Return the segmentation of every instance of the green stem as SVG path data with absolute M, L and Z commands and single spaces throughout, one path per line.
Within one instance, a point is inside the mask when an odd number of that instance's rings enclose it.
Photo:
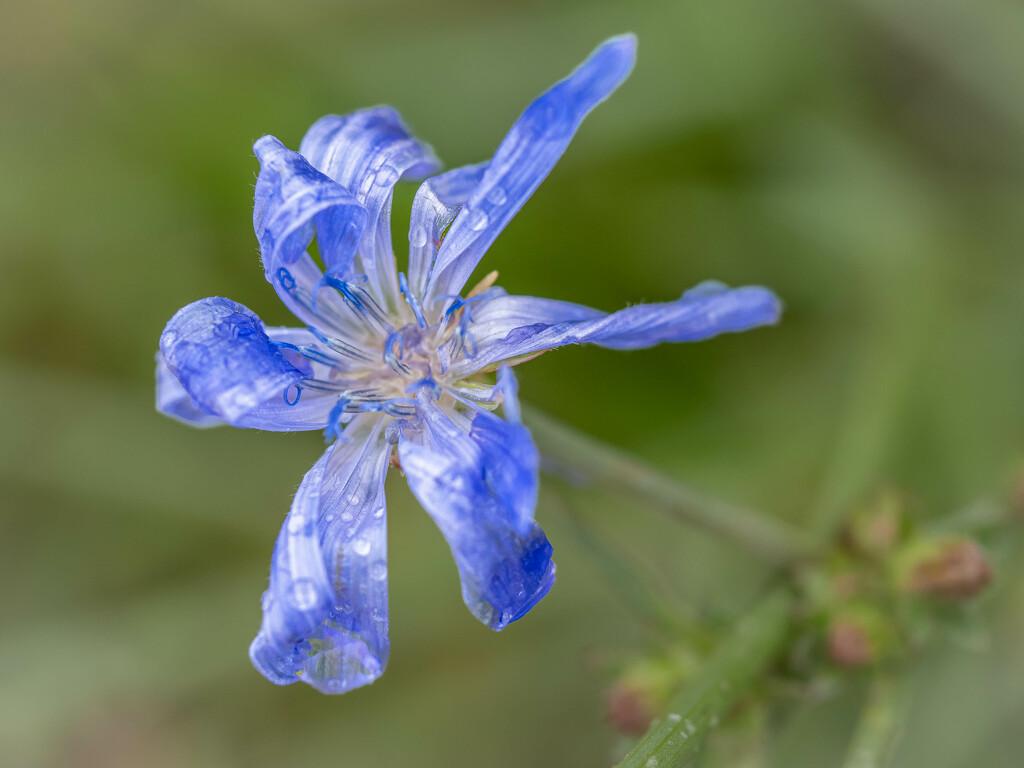
M 671 702 L 668 715 L 655 721 L 642 739 L 616 768 L 682 768 L 697 755 L 706 736 L 780 650 L 787 635 L 792 597 L 783 587 L 768 594 L 752 611 L 739 621 L 733 632 L 707 662 L 699 676 Z
M 708 630 L 704 629 L 695 613 L 687 607 L 670 602 L 651 585 L 651 580 L 636 561 L 608 538 L 590 518 L 581 513 L 570 500 L 559 494 L 553 494 L 548 498 L 554 498 L 563 507 L 565 520 L 571 528 L 573 543 L 586 553 L 590 561 L 602 574 L 610 589 L 619 593 L 625 603 L 641 620 L 667 637 L 684 638 L 706 644 L 710 639 Z
M 814 554 L 815 546 L 809 537 L 772 517 L 705 496 L 647 466 L 619 451 L 569 427 L 533 408 L 523 405 L 524 420 L 530 428 L 543 456 L 561 470 L 588 484 L 626 493 L 651 504 L 678 521 L 693 525 L 740 546 L 753 555 L 774 566 L 785 565 Z
M 872 684 L 868 700 L 847 753 L 843 768 L 883 768 L 889 764 L 902 732 L 906 708 L 907 692 L 906 679 L 890 675 L 880 675 Z

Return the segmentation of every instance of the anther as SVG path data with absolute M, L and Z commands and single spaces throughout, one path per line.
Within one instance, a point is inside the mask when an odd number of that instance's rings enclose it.
M 405 300 L 412 310 L 419 327 L 422 329 L 426 328 L 426 322 L 419 299 L 409 290 L 407 279 L 405 273 L 399 273 L 399 288 Z

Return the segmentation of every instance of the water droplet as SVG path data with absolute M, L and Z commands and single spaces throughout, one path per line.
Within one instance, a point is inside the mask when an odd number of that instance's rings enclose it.
M 389 186 L 396 183 L 400 175 L 397 169 L 391 166 L 385 165 L 377 171 L 375 178 L 375 183 L 380 186 Z
M 421 226 L 417 226 L 410 230 L 409 237 L 410 245 L 416 248 L 424 247 L 428 241 L 428 234 L 425 228 Z
M 659 762 L 657 757 L 652 756 L 646 761 L 645 766 L 648 768 L 656 768 Z
M 681 715 L 678 713 L 669 713 L 666 718 L 669 722 L 674 723 L 678 723 L 681 719 Z
M 330 523 L 335 519 L 335 515 L 332 513 L 330 513 L 325 516 L 325 522 Z
M 352 548 L 356 555 L 365 556 L 370 552 L 371 546 L 369 541 L 364 538 L 358 538 L 353 541 Z
M 296 535 L 306 533 L 308 530 L 308 520 L 300 515 L 295 515 L 288 518 L 287 528 L 288 532 Z
M 507 199 L 507 196 L 504 189 L 499 186 L 494 186 L 487 195 L 486 198 L 492 205 L 499 206 L 505 203 Z
M 387 567 L 382 563 L 377 563 L 372 566 L 370 572 L 371 578 L 377 581 L 383 581 L 387 576 Z
M 353 517 L 352 513 L 347 510 L 341 513 L 340 517 L 342 521 L 347 523 L 352 521 Z
M 385 511 L 383 507 L 380 507 L 374 511 L 373 516 L 378 519 L 383 517 Z
M 314 607 L 317 603 L 317 590 L 315 584 L 310 579 L 298 579 L 292 586 L 292 597 L 296 608 L 301 611 L 305 611 Z
M 479 209 L 473 209 L 468 211 L 467 216 L 467 221 L 469 228 L 473 231 L 480 231 L 487 227 L 489 223 L 488 215 L 483 211 Z

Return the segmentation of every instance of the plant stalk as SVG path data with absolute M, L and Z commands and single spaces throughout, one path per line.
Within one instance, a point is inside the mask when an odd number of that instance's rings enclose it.
M 683 768 L 698 754 L 707 735 L 776 655 L 784 643 L 789 625 L 792 596 L 785 588 L 778 588 L 766 596 L 755 608 L 738 622 L 732 633 L 712 655 L 697 678 L 680 692 L 671 703 L 665 717 L 655 721 L 642 739 L 626 756 L 616 768 Z
M 522 408 L 525 423 L 529 426 L 549 469 L 576 482 L 624 493 L 647 502 L 675 520 L 700 528 L 722 539 L 735 544 L 772 566 L 788 565 L 815 554 L 816 547 L 812 539 L 801 532 L 767 515 L 746 509 L 703 495 L 647 466 L 622 452 L 561 423 L 549 416 L 524 404 Z

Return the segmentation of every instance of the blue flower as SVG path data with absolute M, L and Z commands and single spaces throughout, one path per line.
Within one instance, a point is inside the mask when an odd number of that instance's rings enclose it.
M 398 274 L 390 240 L 391 191 L 399 178 L 435 174 L 438 164 L 430 147 L 416 140 L 394 110 L 385 106 L 319 120 L 306 134 L 297 154 L 269 135 L 253 145 L 261 166 L 255 190 L 254 224 L 267 280 L 302 324 L 301 328 L 266 328 L 251 310 L 226 298 L 206 298 L 175 313 L 160 338 L 156 398 L 161 412 L 198 427 L 219 423 L 273 431 L 324 430 L 331 445 L 303 479 L 274 548 L 261 628 L 249 651 L 256 668 L 274 683 L 306 682 L 325 692 L 341 692 L 372 682 L 383 672 L 389 654 L 384 479 L 394 449 L 412 492 L 442 531 L 457 562 L 465 604 L 478 619 L 496 631 L 525 615 L 549 590 L 555 577 L 551 545 L 534 519 L 539 458 L 528 431 L 519 421 L 515 381 L 510 366 L 565 344 L 591 343 L 617 349 L 634 349 L 671 341 L 690 341 L 776 322 L 780 309 L 776 296 L 764 288 L 702 284 L 673 302 L 633 306 L 611 314 L 558 300 L 510 295 L 493 285 L 494 273 L 465 294 L 464 285 L 493 241 L 553 167 L 587 113 L 623 82 L 634 64 L 636 39 L 628 35 L 607 40 L 579 68 L 528 106 L 489 161 L 428 177 L 417 191 L 410 216 L 408 273 Z M 322 268 L 306 251 L 315 237 Z

